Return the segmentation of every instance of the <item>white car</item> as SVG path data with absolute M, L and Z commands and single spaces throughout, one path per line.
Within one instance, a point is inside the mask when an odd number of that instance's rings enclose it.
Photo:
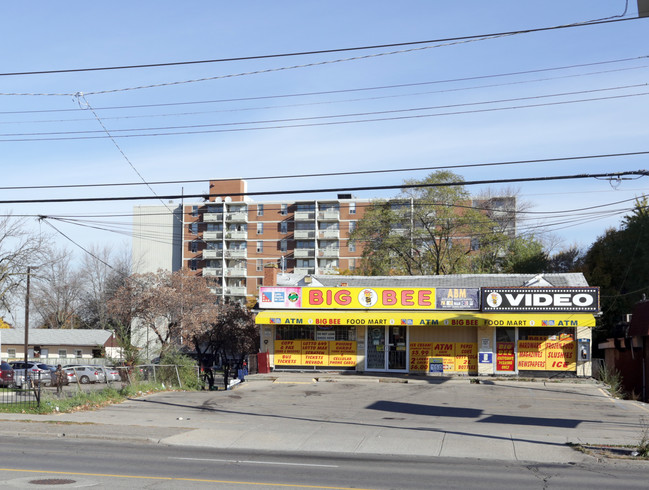
M 95 366 L 73 365 L 67 365 L 63 368 L 68 372 L 73 371 L 79 383 L 83 384 L 94 383 L 104 380 L 102 375 L 100 379 L 100 375 L 99 372 Z
M 36 384 L 42 383 L 47 386 L 51 381 L 51 372 L 48 366 L 42 363 L 18 361 L 13 361 L 9 363 L 12 367 L 14 371 L 14 381 L 16 385 L 21 388 L 31 380 Z

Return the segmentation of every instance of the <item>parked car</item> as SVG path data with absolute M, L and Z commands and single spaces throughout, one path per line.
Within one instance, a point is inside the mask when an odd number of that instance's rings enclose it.
M 121 381 L 121 378 L 119 372 L 116 368 L 112 367 L 100 367 L 102 368 L 98 368 L 103 372 L 104 376 L 104 380 L 106 383 L 111 382 L 117 382 Z
M 7 387 L 11 387 L 14 383 L 14 371 L 12 367 L 8 362 L 2 361 L 0 364 L 0 386 Z
M 63 368 L 63 370 L 66 374 L 67 375 L 68 383 L 77 383 L 77 378 L 76 373 L 73 368 Z
M 22 387 L 26 382 L 26 378 L 32 380 L 36 384 L 43 383 L 46 385 L 51 382 L 50 371 L 47 365 L 41 363 L 18 361 L 13 361 L 9 363 L 14 371 L 14 381 L 17 386 Z
M 67 365 L 63 367 L 67 369 L 73 370 L 77 378 L 79 383 L 83 384 L 94 383 L 100 381 L 100 375 L 98 371 L 95 366 L 75 365 Z

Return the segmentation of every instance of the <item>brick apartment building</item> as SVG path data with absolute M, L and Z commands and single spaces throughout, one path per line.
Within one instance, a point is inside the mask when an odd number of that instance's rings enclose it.
M 286 273 L 324 275 L 346 270 L 354 271 L 360 263 L 362 251 L 361 247 L 350 242 L 349 237 L 358 220 L 362 218 L 371 200 L 354 198 L 351 194 L 339 194 L 333 199 L 262 201 L 258 202 L 246 197 L 247 183 L 243 180 L 211 180 L 208 202 L 185 205 L 183 210 L 178 204 L 163 206 L 136 206 L 134 211 L 133 272 L 154 272 L 159 269 L 176 270 L 182 267 L 213 279 L 213 290 L 217 295 L 245 303 L 247 297 L 256 297 L 263 280 L 265 266 L 274 265 Z M 515 198 L 506 197 L 489 200 L 492 207 L 510 210 L 515 208 Z M 516 233 L 514 219 L 508 232 L 512 237 Z M 496 212 L 491 215 L 498 220 Z M 474 201 L 475 206 L 483 201 Z

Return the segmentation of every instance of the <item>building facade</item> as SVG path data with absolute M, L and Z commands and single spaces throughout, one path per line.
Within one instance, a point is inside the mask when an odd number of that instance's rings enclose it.
M 263 280 L 265 266 L 271 264 L 286 272 L 306 274 L 336 274 L 340 270 L 355 270 L 362 251 L 349 241 L 349 236 L 370 201 L 355 199 L 350 195 L 339 194 L 336 199 L 256 202 L 246 198 L 246 182 L 242 180 L 227 181 L 210 181 L 209 201 L 203 204 L 193 204 L 184 206 L 183 267 L 213 279 L 213 289 L 218 295 L 242 302 L 248 297 L 256 297 Z
M 588 286 L 582 274 L 512 275 L 463 275 L 404 277 L 358 277 L 296 276 L 279 274 L 266 282 L 278 284 L 261 288 L 256 323 L 260 325 L 261 350 L 269 356 L 269 365 L 274 369 L 311 369 L 368 371 L 423 374 L 428 373 L 478 375 L 500 375 L 591 376 L 592 370 L 590 357 L 592 332 L 599 309 L 599 290 Z

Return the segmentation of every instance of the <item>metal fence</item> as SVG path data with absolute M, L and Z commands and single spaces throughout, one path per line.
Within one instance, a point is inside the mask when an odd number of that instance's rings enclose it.
M 0 404 L 3 405 L 9 404 L 16 407 L 24 409 L 28 408 L 39 407 L 41 400 L 42 388 L 43 384 L 40 379 L 39 373 L 29 374 L 26 380 L 21 377 L 19 385 L 14 384 L 7 387 L 0 387 Z

